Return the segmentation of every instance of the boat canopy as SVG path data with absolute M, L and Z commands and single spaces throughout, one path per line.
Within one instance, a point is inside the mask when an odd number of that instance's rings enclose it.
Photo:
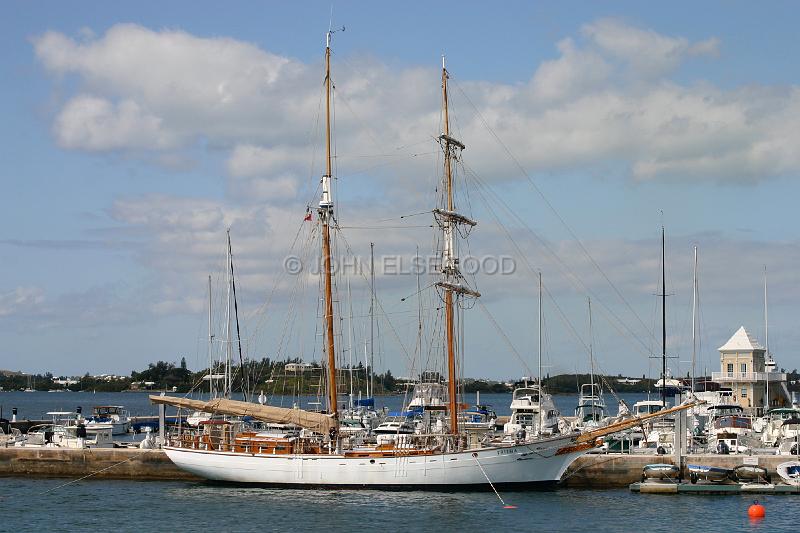
M 177 397 L 154 395 L 149 395 L 151 403 L 168 405 L 208 413 L 214 413 L 245 417 L 249 416 L 260 421 L 284 424 L 294 424 L 301 427 L 314 430 L 327 435 L 331 429 L 336 427 L 336 421 L 333 416 L 321 413 L 316 413 L 294 408 L 286 408 L 256 404 L 247 402 L 225 399 L 215 399 L 208 402 Z

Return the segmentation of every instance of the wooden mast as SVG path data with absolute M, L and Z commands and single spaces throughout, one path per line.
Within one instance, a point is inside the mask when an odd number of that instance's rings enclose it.
M 326 172 L 322 179 L 322 194 L 318 211 L 322 227 L 322 243 L 324 286 L 324 318 L 326 334 L 327 367 L 328 367 L 329 412 L 336 419 L 338 415 L 336 377 L 336 366 L 334 336 L 334 324 L 332 292 L 331 246 L 330 237 L 330 224 L 333 217 L 333 203 L 331 193 L 332 160 L 331 151 L 331 106 L 330 45 L 332 32 L 326 33 L 326 45 L 325 58 L 326 70 L 325 81 L 326 103 Z
M 448 374 L 448 390 L 451 433 L 458 434 L 457 375 L 456 367 L 454 311 L 453 298 L 453 290 L 445 287 L 445 313 L 446 343 Z M 453 228 L 451 220 L 446 220 L 445 225 L 445 243 L 444 272 L 447 281 L 453 281 L 453 274 L 455 274 L 455 265 L 453 244 Z M 446 209 L 450 212 L 454 212 L 451 159 L 452 155 L 450 142 L 445 141 L 444 164 L 446 196 Z M 446 140 L 450 138 L 449 124 L 447 83 L 448 77 L 444 56 L 442 62 L 443 131 Z

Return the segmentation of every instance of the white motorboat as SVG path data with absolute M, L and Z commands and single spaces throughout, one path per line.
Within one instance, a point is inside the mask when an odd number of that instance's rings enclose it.
M 606 416 L 606 405 L 603 397 L 601 388 L 599 384 L 581 384 L 580 394 L 578 404 L 575 409 L 575 427 L 581 429 L 599 427 Z
M 538 384 L 516 388 L 512 394 L 511 409 L 512 413 L 509 420 L 504 426 L 504 435 L 517 435 L 522 431 L 531 435 L 551 435 L 558 432 L 559 415 L 551 396 L 540 389 Z
M 752 430 L 752 423 L 750 418 L 744 415 L 742 407 L 738 405 L 719 405 L 708 408 L 711 415 L 710 426 L 708 430 L 708 449 L 713 452 L 722 454 L 733 453 L 745 453 L 760 445 L 760 441 Z
M 800 419 L 800 410 L 792 408 L 774 408 L 769 411 L 766 417 L 766 423 L 761 434 L 761 442 L 766 446 L 778 447 L 781 441 L 790 438 L 795 438 L 798 428 L 797 424 L 786 424 L 787 421 Z
M 784 483 L 797 487 L 800 487 L 800 461 L 795 460 L 793 461 L 788 461 L 777 465 L 776 470 L 778 474 Z
M 83 424 L 79 413 L 58 411 L 46 413 L 53 418 L 53 422 L 46 424 L 31 427 L 23 439 L 15 442 L 14 447 L 35 447 L 80 449 L 91 448 L 110 448 L 114 446 L 112 434 L 112 429 L 110 425 L 96 427 L 91 431 Z
M 129 431 L 131 423 L 128 411 L 122 406 L 95 406 L 91 416 L 85 419 L 85 424 L 87 431 L 92 432 L 110 426 L 112 430 L 113 435 L 118 435 L 125 434 Z

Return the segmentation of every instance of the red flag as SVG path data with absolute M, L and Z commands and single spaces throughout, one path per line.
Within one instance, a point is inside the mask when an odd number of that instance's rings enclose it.
M 304 218 L 304 221 L 311 221 L 312 219 L 312 215 L 310 211 L 309 211 Z

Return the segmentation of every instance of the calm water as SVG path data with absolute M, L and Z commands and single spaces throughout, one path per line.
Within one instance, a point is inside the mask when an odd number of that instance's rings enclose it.
M 580 531 L 590 529 L 594 532 L 637 531 L 796 531 L 800 498 L 789 496 L 761 496 L 768 517 L 760 523 L 751 523 L 745 514 L 753 496 L 640 495 L 624 490 L 558 490 L 551 492 L 504 492 L 500 495 L 517 510 L 504 510 L 492 492 L 442 494 L 438 493 L 329 490 L 298 490 L 228 487 L 186 482 L 143 482 L 90 480 L 0 478 L 0 531 L 98 530 L 143 531 L 152 529 L 188 531 L 303 531 L 375 529 L 386 531 L 511 531 Z M 17 406 L 22 417 L 38 418 L 50 410 L 72 410 L 79 404 L 86 410 L 97 404 L 123 404 L 135 415 L 155 414 L 144 393 L 40 393 L 0 392 L 3 415 L 9 418 L 11 406 Z M 494 405 L 499 414 L 508 414 L 509 395 L 483 394 L 480 400 Z M 553 398 L 563 413 L 571 413 L 577 397 L 560 395 Z M 378 404 L 398 410 L 403 397 L 378 398 Z M 609 395 L 606 400 L 612 413 L 616 413 L 616 402 Z M 643 395 L 624 395 L 631 405 Z M 291 403 L 291 399 L 280 397 L 276 403 Z M 474 402 L 473 394 L 466 401 Z
M 223 487 L 194 483 L 106 481 L 81 481 L 44 493 L 66 482 L 61 480 L 0 479 L 0 531 L 149 531 L 346 531 L 365 530 L 396 531 L 590 531 L 597 532 L 636 531 L 659 532 L 692 531 L 796 531 L 800 499 L 790 496 L 768 496 L 761 499 L 767 511 L 765 520 L 752 524 L 745 513 L 753 498 L 736 496 L 640 495 L 624 490 L 558 490 L 551 492 L 509 492 L 501 495 L 517 510 L 504 510 L 493 493 L 442 493 L 321 490 L 256 489 Z

